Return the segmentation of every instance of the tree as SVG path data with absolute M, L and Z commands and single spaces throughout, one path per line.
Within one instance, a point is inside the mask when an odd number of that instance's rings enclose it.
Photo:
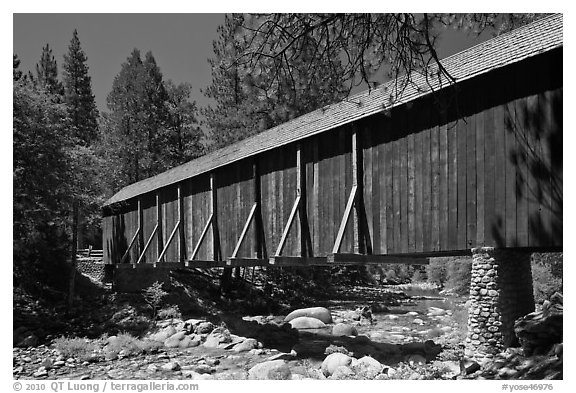
M 20 62 L 20 61 L 17 54 L 13 54 L 13 81 L 19 81 L 22 76 L 22 71 L 19 70 Z
M 134 49 L 126 62 L 122 64 L 121 71 L 114 79 L 112 89 L 107 98 L 107 105 L 111 112 L 107 124 L 111 128 L 106 128 L 102 131 L 115 134 L 112 138 L 105 137 L 105 141 L 114 142 L 107 146 L 110 153 L 115 156 L 121 170 L 122 186 L 135 182 L 149 175 L 150 157 L 147 149 L 148 145 L 147 125 L 148 116 L 145 105 L 144 100 L 148 78 L 138 50 Z
M 220 38 L 213 43 L 215 58 L 209 60 L 212 68 L 212 84 L 204 91 L 205 95 L 216 100 L 216 106 L 207 108 L 203 112 L 212 131 L 212 138 L 216 147 L 224 146 L 287 121 L 295 117 L 332 102 L 343 98 L 347 90 L 336 76 L 342 71 L 338 59 L 330 63 L 323 61 L 311 67 L 310 61 L 314 54 L 314 40 L 304 40 L 299 45 L 289 49 L 284 54 L 290 61 L 290 66 L 283 70 L 275 69 L 279 62 L 269 57 L 263 57 L 252 67 L 249 63 L 237 61 L 259 39 L 253 35 L 255 25 L 261 23 L 261 16 L 249 16 L 248 22 L 243 15 L 226 16 L 224 25 L 219 27 Z
M 55 95 L 55 98 L 63 94 L 63 88 L 62 84 L 58 79 L 58 72 L 57 63 L 48 44 L 43 48 L 43 49 L 40 61 L 36 66 L 36 83 L 41 87 L 46 89 L 51 94 Z
M 171 82 L 164 82 L 160 68 L 151 52 L 147 53 L 143 62 L 136 48 L 122 66 L 120 73 L 115 77 L 112 90 L 108 96 L 107 101 L 110 112 L 102 117 L 102 152 L 109 168 L 109 191 L 113 192 L 126 185 L 147 177 L 155 175 L 199 155 L 202 150 L 200 140 L 202 133 L 198 127 L 196 103 L 190 100 L 191 87 L 187 84 L 176 85 Z
M 81 47 L 77 31 L 75 28 L 68 50 L 68 53 L 64 55 L 64 70 L 63 75 L 65 100 L 74 131 L 74 135 L 78 143 L 83 145 L 88 146 L 94 142 L 98 135 L 98 126 L 97 122 L 98 114 L 91 85 L 91 78 L 88 74 L 87 58 Z
M 38 287 L 38 277 L 42 284 L 55 283 L 62 285 L 62 272 L 60 263 L 65 260 L 67 248 L 66 222 L 69 190 L 68 186 L 70 173 L 67 152 L 69 141 L 67 137 L 68 120 L 65 106 L 54 101 L 54 96 L 44 89 L 39 89 L 24 78 L 14 82 L 13 97 L 13 232 L 14 273 L 16 282 L 29 281 L 34 288 Z
M 270 14 L 257 16 L 256 23 L 241 25 L 251 33 L 247 45 L 242 54 L 236 58 L 231 67 L 245 66 L 252 72 L 259 72 L 263 66 L 271 81 L 280 81 L 303 54 L 297 49 L 308 43 L 313 49 L 307 53 L 309 67 L 318 71 L 321 64 L 328 64 L 327 70 L 342 68 L 331 75 L 347 85 L 350 91 L 355 85 L 364 83 L 371 87 L 382 82 L 377 73 L 385 69 L 389 78 L 399 81 L 391 95 L 394 100 L 411 82 L 410 76 L 412 72 L 421 72 L 428 78 L 443 76 L 449 81 L 454 81 L 439 62 L 436 50 L 438 38 L 445 27 L 464 28 L 477 32 L 492 30 L 494 34 L 499 34 L 539 18 L 542 14 L 406 14 Z M 292 89 L 297 89 L 297 84 L 290 80 Z M 398 78 L 405 73 L 408 78 Z
M 99 202 L 102 202 L 101 198 L 102 192 L 94 172 L 100 166 L 93 148 L 98 135 L 98 129 L 97 120 L 98 114 L 91 86 L 91 79 L 88 73 L 87 58 L 81 47 L 77 31 L 75 29 L 67 52 L 64 56 L 64 100 L 70 121 L 68 133 L 71 140 L 71 145 L 68 151 L 71 169 L 71 177 L 70 181 L 72 246 L 71 251 L 71 272 L 69 284 L 69 306 L 73 303 L 78 240 L 83 238 L 83 232 L 85 225 L 83 217 L 90 217 L 89 221 L 98 221 L 93 219 L 99 215 Z
M 192 86 L 187 83 L 175 84 L 170 80 L 165 83 L 166 90 L 168 97 L 166 104 L 168 115 L 167 130 L 163 144 L 167 150 L 164 156 L 166 166 L 171 167 L 184 163 L 199 156 L 203 153 L 203 148 L 201 142 L 203 134 L 201 130 L 197 119 L 198 111 L 195 101 L 190 100 L 192 90 Z

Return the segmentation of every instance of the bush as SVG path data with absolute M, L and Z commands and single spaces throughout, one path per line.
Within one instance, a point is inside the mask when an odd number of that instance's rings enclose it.
M 163 308 L 162 309 L 158 311 L 158 318 L 162 320 L 179 318 L 183 317 L 178 306 L 176 305 L 170 305 L 170 306 Z
M 531 262 L 532 271 L 534 296 L 536 304 L 540 304 L 545 300 L 549 299 L 554 292 L 563 292 L 563 278 L 562 274 L 563 266 L 563 253 L 534 253 L 532 256 L 532 264 Z
M 446 267 L 446 258 L 430 258 L 429 263 L 425 268 L 428 279 L 428 282 L 436 284 L 438 287 L 442 288 L 446 281 L 447 276 Z
M 162 302 L 164 297 L 169 294 L 162 289 L 162 285 L 159 281 L 155 281 L 151 286 L 143 290 L 143 295 L 146 302 L 152 309 L 152 317 L 155 318 L 156 314 L 158 308 Z
M 63 356 L 67 358 L 71 357 L 75 357 L 83 361 L 87 360 L 94 356 L 94 353 L 98 351 L 99 347 L 96 343 L 90 340 L 82 338 L 66 338 L 62 336 L 54 340 L 53 344 L 54 344 L 55 349 L 59 351 Z
M 471 258 L 452 258 L 447 262 L 446 273 L 446 288 L 452 292 L 461 295 L 467 295 L 470 289 L 471 279 L 472 262 Z
M 161 343 L 150 340 L 140 340 L 127 333 L 120 333 L 114 338 L 110 340 L 108 344 L 104 347 L 104 352 L 108 357 L 111 355 L 119 355 L 122 351 L 124 356 L 134 356 L 143 353 L 152 353 L 158 350 L 162 345 Z

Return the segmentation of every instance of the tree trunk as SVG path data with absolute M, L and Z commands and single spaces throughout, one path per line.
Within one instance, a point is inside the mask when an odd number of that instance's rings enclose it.
M 68 306 L 70 308 L 73 306 L 75 287 L 76 268 L 77 254 L 78 227 L 78 215 L 79 217 L 78 201 L 74 199 L 73 203 L 72 232 L 72 244 L 71 261 L 69 281 Z

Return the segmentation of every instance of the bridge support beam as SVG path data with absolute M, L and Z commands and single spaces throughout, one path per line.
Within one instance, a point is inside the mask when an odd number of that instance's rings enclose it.
M 498 249 L 486 247 L 472 249 L 473 260 L 468 323 L 468 332 L 466 340 L 465 355 L 479 362 L 490 360 L 497 353 L 508 347 L 517 345 L 517 340 L 514 334 L 514 320 L 534 310 L 534 303 L 530 257 L 530 253 L 520 250 Z

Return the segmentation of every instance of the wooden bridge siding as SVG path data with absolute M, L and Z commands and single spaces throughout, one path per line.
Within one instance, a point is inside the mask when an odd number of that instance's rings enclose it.
M 550 161 L 561 149 L 563 145 L 552 137 L 560 131 L 562 90 L 560 81 L 541 80 L 535 84 L 526 84 L 527 77 L 534 79 L 533 69 L 546 69 L 553 75 L 558 65 L 544 64 L 541 59 L 522 66 L 517 66 L 462 84 L 457 108 L 454 104 L 446 110 L 436 108 L 429 98 L 391 111 L 388 115 L 375 116 L 362 122 L 360 127 L 364 161 L 364 196 L 369 232 L 376 253 L 401 253 L 466 250 L 479 246 L 531 247 L 561 246 L 561 237 L 537 235 L 539 230 L 548 234 L 561 234 L 561 216 L 551 210 L 561 211 L 561 198 L 553 198 L 552 184 L 561 184 L 562 170 L 561 160 Z M 544 162 L 556 179 L 538 179 L 530 161 L 526 156 L 528 151 Z M 534 188 L 544 188 L 541 201 L 534 194 Z M 544 113 L 538 125 L 533 118 L 540 115 L 536 111 Z
M 143 235 L 143 242 L 145 247 L 151 235 L 156 224 L 156 212 L 157 208 L 156 203 L 156 196 L 154 191 L 143 195 L 141 198 L 141 202 L 143 214 L 143 225 L 142 229 Z M 157 249 L 157 243 L 156 238 L 154 238 L 147 249 L 144 260 L 142 259 L 141 263 L 155 263 L 158 254 Z M 131 262 L 135 263 L 138 258 Z
M 177 184 L 161 189 L 160 194 L 160 201 L 162 209 L 162 243 L 165 247 L 170 235 L 173 231 L 175 226 L 179 219 L 178 210 L 178 197 Z M 179 246 L 180 240 L 176 233 L 165 254 L 165 262 L 179 262 Z
M 217 192 L 217 203 L 218 207 L 217 212 L 220 246 L 223 258 L 231 257 L 255 200 L 254 191 L 253 165 L 254 161 L 251 158 L 220 168 L 215 171 L 215 177 Z M 250 233 L 249 231 L 238 253 L 238 257 L 254 257 L 255 244 L 254 227 L 252 222 Z
M 189 259 L 200 239 L 201 234 L 209 218 L 211 212 L 210 203 L 210 179 L 208 175 L 202 175 L 185 181 L 182 184 L 183 210 L 185 234 L 186 258 Z M 206 236 L 194 259 L 199 260 L 213 260 L 213 239 L 211 230 Z
M 358 132 L 363 179 L 363 196 L 369 235 L 375 254 L 467 250 L 474 246 L 549 247 L 562 246 L 562 80 L 561 71 L 562 50 L 540 56 L 459 84 L 459 99 L 447 107 L 436 107 L 429 97 L 301 141 L 305 170 L 307 218 L 313 257 L 330 254 L 352 184 L 352 129 Z M 261 208 L 267 257 L 274 252 L 294 201 L 296 186 L 296 143 L 257 156 L 262 196 Z M 254 201 L 253 157 L 215 170 L 221 249 L 223 258 L 231 256 Z M 209 215 L 208 174 L 184 182 L 186 245 L 188 252 L 194 247 Z M 139 224 L 135 198 L 116 216 L 104 216 L 105 258 L 119 260 Z M 142 195 L 145 242 L 156 222 L 155 195 Z M 163 189 L 164 237 L 168 236 L 177 218 L 177 204 L 168 200 Z M 282 255 L 299 255 L 297 218 Z M 352 218 L 348 223 L 340 252 L 354 252 Z M 254 237 L 253 225 L 238 256 L 254 257 Z M 211 259 L 210 234 L 196 259 Z M 156 255 L 153 241 L 148 254 Z M 120 245 L 112 249 L 112 239 Z
M 297 195 L 296 184 L 296 145 L 289 145 L 285 147 L 273 150 L 260 155 L 258 161 L 258 166 L 260 178 L 262 226 L 263 232 L 263 242 L 267 256 L 272 256 L 277 248 L 284 228 L 287 222 Z M 300 256 L 300 245 L 297 240 L 300 233 L 300 224 L 297 217 L 293 223 L 282 253 L 287 256 Z

